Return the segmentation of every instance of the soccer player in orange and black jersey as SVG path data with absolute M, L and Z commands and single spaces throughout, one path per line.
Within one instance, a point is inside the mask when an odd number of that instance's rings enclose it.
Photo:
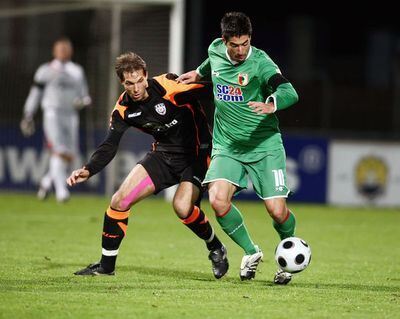
M 104 218 L 102 238 L 102 256 L 100 261 L 76 272 L 75 275 L 113 275 L 120 244 L 127 231 L 128 219 L 131 207 L 137 202 L 170 186 L 179 184 L 173 200 L 173 208 L 183 223 L 199 237 L 204 240 L 208 249 L 214 276 L 220 279 L 227 271 L 229 266 L 225 247 L 216 236 L 212 227 L 200 206 L 203 189 L 201 184 L 207 170 L 211 144 L 211 136 L 204 112 L 197 100 L 211 94 L 211 86 L 206 83 L 178 84 L 172 74 L 161 75 L 148 80 L 146 63 L 135 53 L 129 52 L 117 57 L 115 66 L 116 72 L 125 90 L 118 100 L 112 113 L 108 134 L 104 142 L 99 146 L 85 166 L 72 172 L 66 182 L 71 186 L 84 181 L 104 168 L 115 157 L 122 134 L 131 126 L 153 136 L 155 140 L 152 149 L 131 171 L 112 198 Z

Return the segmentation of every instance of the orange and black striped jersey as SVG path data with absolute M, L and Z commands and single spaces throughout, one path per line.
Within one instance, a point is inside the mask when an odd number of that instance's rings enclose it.
M 155 150 L 173 152 L 196 153 L 201 149 L 208 149 L 211 143 L 211 134 L 204 111 L 198 99 L 212 98 L 212 88 L 211 83 L 182 84 L 175 81 L 172 75 L 164 74 L 148 80 L 149 85 L 147 89 L 149 96 L 143 101 L 133 101 L 126 92 L 121 94 L 111 114 L 109 131 L 106 139 L 97 149 L 86 166 L 92 176 L 106 166 L 116 154 L 121 137 L 129 127 L 134 127 L 154 137 L 154 144 Z

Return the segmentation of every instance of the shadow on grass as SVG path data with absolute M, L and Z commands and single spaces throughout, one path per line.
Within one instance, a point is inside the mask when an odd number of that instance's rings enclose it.
M 176 279 L 183 280 L 194 280 L 208 282 L 213 282 L 217 281 L 214 277 L 211 271 L 211 268 L 203 271 L 199 271 L 193 270 L 188 271 L 173 269 L 166 268 L 161 266 L 159 267 L 148 267 L 150 266 L 143 267 L 131 265 L 127 266 L 126 265 L 120 266 L 117 265 L 116 272 L 118 274 L 134 273 L 136 275 L 145 276 L 150 278 L 153 277 L 160 277 Z M 76 270 L 86 267 L 84 265 L 76 263 L 65 263 L 49 262 L 47 263 L 39 263 L 38 268 L 42 274 L 45 271 L 52 271 L 57 269 L 68 268 L 69 272 L 71 266 L 76 266 Z M 237 278 L 229 278 L 225 277 L 220 280 L 231 282 L 237 282 Z
M 117 267 L 117 276 L 75 276 L 71 271 L 72 266 L 77 269 L 83 266 L 78 263 L 57 263 L 51 262 L 36 273 L 31 273 L 32 279 L 10 279 L 0 278 L 0 286 L 2 291 L 25 292 L 73 292 L 110 293 L 115 293 L 136 290 L 166 290 L 173 289 L 196 290 L 225 289 L 241 289 L 253 287 L 257 289 L 302 289 L 325 290 L 344 290 L 394 293 L 399 291 L 397 287 L 379 285 L 346 283 L 303 283 L 294 281 L 286 286 L 279 286 L 270 281 L 256 279 L 251 281 L 240 281 L 239 276 L 234 276 L 232 272 L 220 280 L 215 279 L 211 273 L 192 270 L 178 270 L 170 268 L 149 266 L 143 267 L 133 265 Z M 65 271 L 62 276 L 58 275 L 63 268 Z M 54 273 L 54 269 L 58 269 L 57 274 Z

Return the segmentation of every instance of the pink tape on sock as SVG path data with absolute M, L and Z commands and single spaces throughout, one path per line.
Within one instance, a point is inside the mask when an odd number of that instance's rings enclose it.
M 153 184 L 152 180 L 151 180 L 150 176 L 148 176 L 140 182 L 122 201 L 121 203 L 124 208 L 128 208 L 130 204 L 131 203 L 137 198 L 138 194 L 148 186 Z

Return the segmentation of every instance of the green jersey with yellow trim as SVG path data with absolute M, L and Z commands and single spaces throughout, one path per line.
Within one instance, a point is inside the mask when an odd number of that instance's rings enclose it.
M 197 72 L 202 76 L 211 75 L 213 85 L 215 108 L 213 135 L 213 154 L 224 154 L 244 160 L 255 160 L 256 154 L 282 147 L 282 140 L 279 128 L 279 123 L 275 114 L 257 114 L 248 106 L 248 102 L 253 101 L 265 102 L 268 97 L 272 98 L 278 110 L 285 108 L 295 103 L 298 99 L 296 91 L 290 83 L 281 83 L 275 91 L 269 83 L 270 78 L 280 72 L 277 66 L 265 52 L 254 47 L 250 48 L 247 58 L 244 62 L 235 64 L 228 56 L 226 46 L 221 39 L 215 39 L 209 47 L 208 52 L 208 58 L 198 67 Z

